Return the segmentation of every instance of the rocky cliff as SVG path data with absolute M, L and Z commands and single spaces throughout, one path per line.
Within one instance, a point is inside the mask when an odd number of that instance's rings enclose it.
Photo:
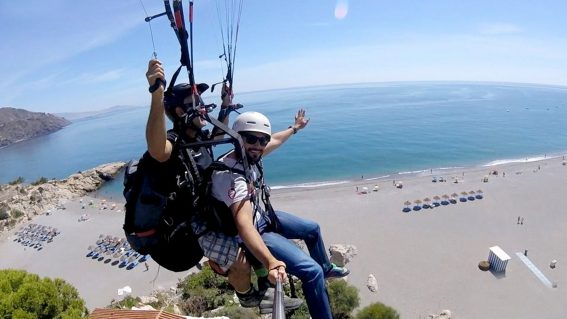
M 70 123 L 68 120 L 51 114 L 38 112 L 30 112 L 22 109 L 18 109 L 9 107 L 0 108 L 0 147 L 5 146 L 24 140 L 39 136 L 45 135 L 59 130 Z
M 126 163 L 121 162 L 107 164 L 101 165 L 95 168 L 74 174 L 63 180 L 51 180 L 41 184 L 35 185 L 20 184 L 14 185 L 0 185 L 0 232 L 4 227 L 12 226 L 26 219 L 53 209 L 72 199 L 79 197 L 96 190 L 107 180 L 117 175 L 121 169 L 125 167 Z

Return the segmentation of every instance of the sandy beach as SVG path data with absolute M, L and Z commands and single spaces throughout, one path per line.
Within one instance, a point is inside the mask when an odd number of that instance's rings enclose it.
M 434 171 L 412 176 L 394 176 L 384 179 L 354 181 L 336 186 L 274 190 L 272 200 L 275 208 L 318 221 L 321 225 L 326 244 L 349 244 L 357 246 L 358 254 L 348 266 L 352 271 L 347 280 L 359 289 L 363 306 L 378 300 L 397 309 L 403 318 L 426 318 L 430 314 L 449 308 L 455 318 L 565 318 L 567 314 L 567 217 L 562 199 L 567 193 L 567 168 L 559 157 L 539 161 L 445 171 Z M 157 265 L 151 260 L 149 272 L 142 265 L 128 271 L 86 257 L 87 247 L 95 242 L 100 234 L 121 236 L 122 214 L 115 211 L 92 208 L 81 209 L 79 201 L 67 203 L 66 209 L 34 218 L 33 223 L 56 226 L 62 233 L 39 252 L 12 242 L 13 232 L 0 241 L 0 268 L 20 268 L 44 276 L 64 278 L 78 289 L 90 309 L 107 305 L 117 294 L 117 289 L 130 285 L 134 295 L 145 295 L 155 288 L 174 286 L 178 278 L 185 275 L 161 269 L 157 275 Z M 403 213 L 404 202 L 447 194 L 475 191 L 483 190 L 483 199 Z M 489 247 L 500 246 L 510 257 L 505 274 L 479 271 L 478 262 L 488 259 Z M 524 254 L 527 249 L 527 258 L 556 288 L 545 285 L 516 253 Z M 378 291 L 374 294 L 365 287 L 368 274 L 373 274 L 378 280 Z M 432 182 L 432 176 L 444 176 L 448 182 Z M 87 212 L 91 218 L 85 222 L 78 222 L 78 217 Z M 401 189 L 393 187 L 393 178 L 404 183 Z M 498 175 L 490 175 L 487 183 L 482 180 L 492 170 L 498 171 Z M 551 260 L 558 260 L 556 269 L 549 268 Z M 359 194 L 363 187 L 369 188 L 369 194 Z M 517 224 L 518 217 L 523 218 L 523 224 Z M 377 184 L 380 190 L 372 191 Z M 454 177 L 460 181 L 454 184 Z

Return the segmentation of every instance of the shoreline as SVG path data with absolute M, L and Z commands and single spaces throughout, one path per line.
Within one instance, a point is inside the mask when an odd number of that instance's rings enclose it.
M 270 188 L 274 191 L 298 191 L 302 189 L 313 189 L 339 186 L 347 184 L 368 184 L 374 182 L 378 183 L 391 180 L 402 181 L 418 177 L 429 176 L 444 177 L 453 176 L 467 172 L 491 171 L 495 168 L 503 166 L 506 167 L 513 167 L 518 165 L 541 162 L 558 159 L 567 160 L 567 152 L 558 152 L 556 153 L 547 153 L 524 158 L 508 159 L 495 160 L 487 163 L 468 166 L 443 167 L 422 169 L 413 171 L 404 171 L 385 173 L 379 176 L 374 176 L 358 179 L 354 178 L 334 180 L 317 181 L 313 182 L 294 183 L 281 185 L 275 185 Z
M 342 184 L 308 188 L 275 189 L 272 193 L 273 207 L 316 221 L 320 224 L 327 248 L 333 244 L 356 245 L 358 253 L 347 266 L 351 271 L 347 281 L 359 290 L 362 307 L 378 300 L 398 310 L 402 318 L 420 318 L 449 308 L 455 318 L 511 318 L 528 319 L 540 317 L 561 318 L 566 316 L 567 282 L 567 214 L 562 214 L 560 209 L 567 183 L 567 166 L 560 155 L 542 160 L 458 169 L 444 175 L 448 182 L 431 182 L 436 171 L 403 176 L 403 189 L 393 187 L 391 177 L 380 180 L 353 180 Z M 157 264 L 151 261 L 148 273 L 140 266 L 128 271 L 85 258 L 87 247 L 101 234 L 122 236 L 123 214 L 108 210 L 92 210 L 89 222 L 76 221 L 84 212 L 77 199 L 64 205 L 67 209 L 36 217 L 30 222 L 56 226 L 62 230 L 61 236 L 40 252 L 26 251 L 9 239 L 0 240 L 0 255 L 11 257 L 0 259 L 0 268 L 13 267 L 52 277 L 61 277 L 76 287 L 90 309 L 107 305 L 112 298 L 118 298 L 116 290 L 130 284 L 134 295 L 145 295 L 157 286 L 167 289 L 184 275 L 157 269 Z M 484 199 L 403 213 L 404 202 L 434 196 L 483 189 Z M 479 271 L 478 262 L 488 258 L 488 247 L 499 245 L 511 258 L 504 275 Z M 550 288 L 542 283 L 516 254 L 526 251 L 528 259 L 558 288 Z M 378 291 L 374 294 L 365 287 L 368 275 L 373 273 L 378 283 Z M 489 175 L 487 182 L 482 181 L 488 172 L 498 170 L 498 175 Z M 357 193 L 357 188 L 368 187 L 368 194 Z M 556 269 L 549 268 L 550 260 L 558 260 Z M 451 175 L 459 176 L 459 183 L 452 182 Z M 123 201 L 121 196 L 115 200 L 118 208 Z M 520 226 L 516 220 L 520 216 L 525 219 Z M 372 191 L 376 184 L 380 190 Z

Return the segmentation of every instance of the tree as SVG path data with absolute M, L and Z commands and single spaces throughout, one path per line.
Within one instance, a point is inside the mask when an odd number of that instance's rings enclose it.
M 88 312 L 83 301 L 75 288 L 61 279 L 40 278 L 38 275 L 28 273 L 22 270 L 17 270 L 10 269 L 6 270 L 0 270 L 0 318 L 18 318 L 22 319 L 33 318 L 43 319 L 52 318 L 61 319 L 82 318 L 86 318 Z
M 359 306 L 360 300 L 357 289 L 343 280 L 334 280 L 329 284 L 328 289 L 330 299 L 331 309 L 332 314 L 334 319 L 343 319 L 350 318 L 353 310 Z
M 357 314 L 356 318 L 359 319 L 399 319 L 400 317 L 396 310 L 388 306 L 378 302 L 370 305 L 364 308 Z

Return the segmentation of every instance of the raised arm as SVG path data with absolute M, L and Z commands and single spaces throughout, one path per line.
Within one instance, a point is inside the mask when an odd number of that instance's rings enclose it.
M 163 162 L 170 158 L 172 147 L 171 143 L 167 140 L 167 136 L 163 101 L 165 88 L 160 85 L 151 95 L 151 100 L 150 111 L 146 126 L 146 139 L 148 152 L 152 157 L 158 161 Z M 149 61 L 146 77 L 150 86 L 154 84 L 157 79 L 165 80 L 164 70 L 160 61 L 153 59 Z
M 221 109 L 219 112 L 217 119 L 223 123 L 228 126 L 229 120 L 229 107 L 232 103 L 232 95 L 225 82 L 223 85 L 221 92 L 221 98 L 222 100 Z M 224 137 L 224 133 L 219 129 L 214 127 L 211 134 L 214 140 L 219 140 Z
M 297 132 L 305 127 L 308 123 L 309 119 L 305 118 L 305 109 L 301 109 L 296 113 L 294 124 L 286 129 L 273 134 L 272 133 L 271 139 L 264 150 L 263 155 L 265 156 L 278 148 L 289 139 L 292 135 L 297 133 Z

